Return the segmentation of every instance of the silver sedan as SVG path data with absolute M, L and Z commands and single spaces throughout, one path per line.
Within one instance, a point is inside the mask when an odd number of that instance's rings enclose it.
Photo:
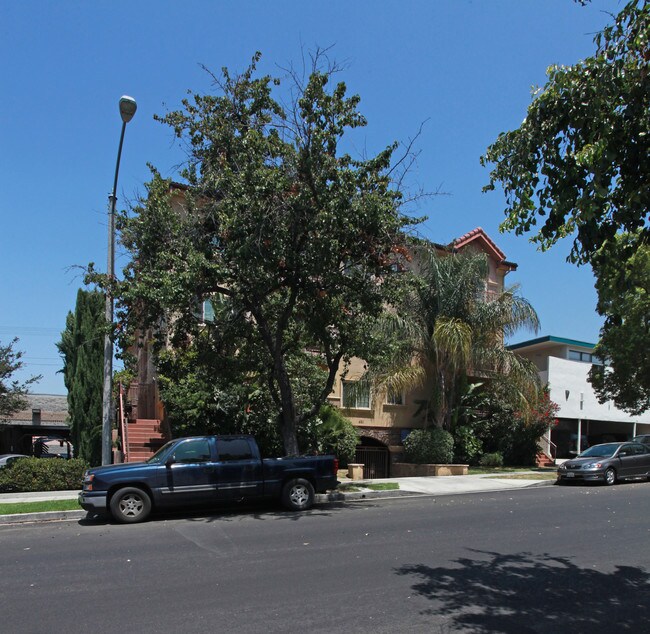
M 592 446 L 573 459 L 567 461 L 560 465 L 557 472 L 558 476 L 558 484 L 576 481 L 599 481 L 611 486 L 619 480 L 633 478 L 650 477 L 650 446 L 635 442 L 608 443 Z

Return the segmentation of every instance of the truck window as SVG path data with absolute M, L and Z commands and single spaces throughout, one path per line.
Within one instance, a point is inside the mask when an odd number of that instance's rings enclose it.
M 253 457 L 249 442 L 245 439 L 219 439 L 217 447 L 218 451 L 219 459 L 223 461 L 232 461 L 252 459 Z
M 174 451 L 174 456 L 175 462 L 182 463 L 187 463 L 204 462 L 209 461 L 211 457 L 209 444 L 206 439 L 192 439 L 179 444 Z

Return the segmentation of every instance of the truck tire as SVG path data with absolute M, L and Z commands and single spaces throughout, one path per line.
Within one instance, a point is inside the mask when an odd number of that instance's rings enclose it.
M 135 523 L 143 521 L 148 517 L 151 511 L 151 500 L 148 494 L 140 488 L 132 487 L 126 487 L 116 491 L 111 498 L 110 503 L 110 507 L 111 513 L 115 520 L 121 523 Z
M 287 510 L 298 511 L 307 510 L 313 505 L 315 493 L 312 485 L 309 481 L 299 478 L 288 481 L 284 486 L 282 493 L 282 503 Z

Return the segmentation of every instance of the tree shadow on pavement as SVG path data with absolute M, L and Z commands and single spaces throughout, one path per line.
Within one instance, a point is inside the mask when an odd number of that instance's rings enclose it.
M 416 578 L 412 590 L 433 603 L 423 614 L 445 618 L 452 631 L 482 633 L 570 632 L 574 634 L 604 632 L 646 632 L 650 630 L 650 575 L 640 567 L 618 566 L 611 572 L 579 567 L 568 558 L 526 553 L 510 554 L 473 550 L 477 558 L 461 558 L 448 567 L 431 567 L 424 565 L 407 565 L 395 570 L 397 574 Z

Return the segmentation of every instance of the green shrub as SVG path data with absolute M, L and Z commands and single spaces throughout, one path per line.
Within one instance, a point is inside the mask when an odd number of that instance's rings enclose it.
M 519 410 L 521 396 L 502 383 L 493 383 L 490 388 L 481 394 L 477 405 L 478 419 L 473 426 L 477 437 L 483 442 L 483 450 L 487 453 L 501 453 L 505 465 L 534 465 L 538 448 L 538 440 L 549 428 L 557 424 L 556 418 L 558 406 L 549 399 L 548 390 L 544 389 L 537 394 L 536 399 L 530 399 L 531 408 L 525 417 Z
M 473 429 L 468 426 L 460 426 L 455 429 L 453 434 L 454 438 L 454 462 L 459 463 L 476 464 L 479 456 L 483 448 L 483 443 L 476 435 Z
M 493 453 L 488 453 L 483 455 L 480 460 L 480 465 L 486 467 L 503 467 L 503 458 L 502 454 L 498 452 Z
M 81 488 L 83 473 L 89 466 L 86 462 L 80 459 L 65 460 L 56 458 L 46 459 L 29 457 L 24 459 L 17 460 L 7 467 L 0 469 L 0 492 L 25 492 L 71 490 Z
M 332 454 L 338 457 L 341 462 L 341 466 L 346 466 L 348 462 L 353 460 L 359 440 L 358 432 L 350 420 L 343 415 L 338 408 L 327 405 L 323 405 L 313 423 L 309 426 L 307 439 L 300 436 L 301 446 L 308 446 L 320 453 Z
M 433 428 L 425 430 L 415 430 L 410 433 L 404 441 L 404 452 L 406 461 L 418 464 L 448 464 L 452 462 L 454 455 L 453 451 L 454 441 L 450 433 L 440 428 Z

